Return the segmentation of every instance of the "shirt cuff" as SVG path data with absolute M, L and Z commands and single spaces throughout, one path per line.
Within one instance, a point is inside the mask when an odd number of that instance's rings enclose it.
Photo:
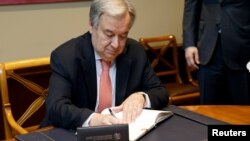
M 143 92 L 140 93 L 144 96 L 145 100 L 144 108 L 151 108 L 151 103 L 149 99 L 148 94 L 147 94 Z
M 82 125 L 82 127 L 89 127 L 90 126 L 89 123 L 94 113 L 92 113 Z

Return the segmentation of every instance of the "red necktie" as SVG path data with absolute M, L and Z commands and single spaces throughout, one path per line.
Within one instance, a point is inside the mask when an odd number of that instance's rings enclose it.
M 110 62 L 102 61 L 101 60 L 102 66 L 102 70 L 100 78 L 99 89 L 99 101 L 98 112 L 100 112 L 104 109 L 110 107 L 111 107 L 112 99 L 112 87 L 110 78 L 109 73 L 110 66 Z

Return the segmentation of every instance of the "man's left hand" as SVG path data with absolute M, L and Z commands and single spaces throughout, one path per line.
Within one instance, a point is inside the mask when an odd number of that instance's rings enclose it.
M 146 100 L 145 99 L 142 92 L 138 92 L 131 94 L 120 106 L 112 108 L 112 110 L 115 112 L 123 111 L 123 123 L 129 123 L 135 120 L 137 116 L 141 113 L 144 106 Z

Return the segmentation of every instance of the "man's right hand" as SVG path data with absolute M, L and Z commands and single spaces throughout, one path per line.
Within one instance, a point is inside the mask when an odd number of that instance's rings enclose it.
M 122 120 L 111 115 L 107 114 L 94 113 L 93 116 L 92 115 L 90 122 L 89 120 L 89 125 L 92 126 L 107 125 L 117 124 L 121 124 L 122 122 Z

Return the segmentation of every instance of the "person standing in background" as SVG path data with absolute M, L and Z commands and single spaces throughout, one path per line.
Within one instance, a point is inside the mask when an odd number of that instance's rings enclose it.
M 94 0 L 91 5 L 89 16 L 89 31 L 80 36 L 70 40 L 61 45 L 51 53 L 51 65 L 52 73 L 49 84 L 49 93 L 46 102 L 46 115 L 40 127 L 52 125 L 58 127 L 75 130 L 78 127 L 83 127 L 102 125 L 108 125 L 124 123 L 128 123 L 134 120 L 141 112 L 143 108 L 161 109 L 168 105 L 168 94 L 164 86 L 153 70 L 147 57 L 144 48 L 135 40 L 127 37 L 136 17 L 134 6 L 127 0 Z M 101 114 L 102 110 L 111 107 L 114 112 L 123 111 L 123 119 L 119 119 L 111 115 L 105 114 Z
M 201 96 L 201 104 L 250 104 L 250 74 L 246 67 L 247 64 L 250 60 L 250 0 L 185 0 L 185 4 L 183 20 L 183 47 L 185 51 L 185 57 L 188 65 L 193 69 L 198 69 L 198 77 Z

